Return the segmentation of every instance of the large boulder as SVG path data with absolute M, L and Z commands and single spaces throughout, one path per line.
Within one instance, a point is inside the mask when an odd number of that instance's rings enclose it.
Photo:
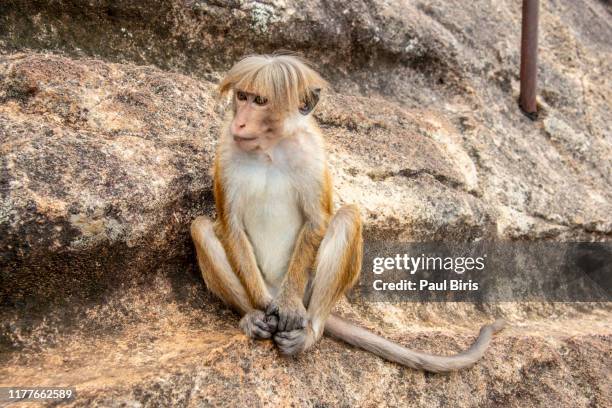
M 516 2 L 347 2 L 55 1 L 25 2 L 8 0 L 0 6 L 0 385 L 76 385 L 76 406 L 150 405 L 467 406 L 610 406 L 610 304 L 506 303 L 477 305 L 456 303 L 371 303 L 354 294 L 336 308 L 339 313 L 404 345 L 432 352 L 449 353 L 465 348 L 473 339 L 478 325 L 502 315 L 511 327 L 496 337 L 486 358 L 472 369 L 448 375 L 430 375 L 401 367 L 326 338 L 310 354 L 296 359 L 281 358 L 270 343 L 249 341 L 237 330 L 237 317 L 207 292 L 196 267 L 188 232 L 189 222 L 198 214 L 214 215 L 210 168 L 225 106 L 215 93 L 215 83 L 232 61 L 245 53 L 287 48 L 302 50 L 334 85 L 315 113 L 327 140 L 337 205 L 350 202 L 360 204 L 367 243 L 376 241 L 571 240 L 609 241 L 612 231 L 612 148 L 609 106 L 612 32 L 608 5 L 599 1 L 542 3 L 541 15 L 539 120 L 534 123 L 517 111 L 520 11 Z
M 213 85 L 195 81 L 182 75 L 163 73 L 150 67 L 118 66 L 94 60 L 78 61 L 54 56 L 17 54 L 1 58 L 0 67 L 0 142 L 2 146 L 1 172 L 2 198 L 1 206 L 2 286 L 0 293 L 3 305 L 23 306 L 75 296 L 82 298 L 102 293 L 111 285 L 126 284 L 134 280 L 144 281 L 158 263 L 187 257 L 189 245 L 186 226 L 197 214 L 211 211 L 210 178 L 209 172 L 218 117 L 213 111 L 214 101 Z

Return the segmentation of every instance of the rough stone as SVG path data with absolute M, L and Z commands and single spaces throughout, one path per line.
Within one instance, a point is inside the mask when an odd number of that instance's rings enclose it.
M 401 367 L 327 338 L 310 354 L 294 359 L 281 358 L 269 342 L 250 342 L 237 330 L 237 317 L 206 291 L 195 264 L 188 233 L 189 222 L 198 214 L 214 215 L 209 170 L 225 105 L 215 95 L 215 82 L 235 59 L 246 53 L 290 48 L 310 57 L 333 86 L 315 114 L 328 141 L 337 205 L 353 201 L 361 206 L 367 240 L 407 241 L 500 239 L 609 241 L 612 234 L 612 149 L 610 112 L 612 44 L 611 7 L 606 1 L 541 1 L 538 120 L 533 122 L 517 111 L 520 20 L 520 5 L 515 1 L 358 1 L 352 2 L 296 1 L 236 2 L 168 1 L 6 1 L 0 7 L 0 385 L 75 385 L 79 396 L 73 406 L 265 406 L 610 406 L 611 324 L 611 304 L 502 303 L 478 305 L 457 303 L 369 303 L 353 294 L 336 308 L 340 314 L 409 347 L 440 353 L 456 352 L 472 342 L 479 324 L 504 316 L 511 326 L 496 337 L 486 357 L 472 369 L 446 375 L 431 375 Z

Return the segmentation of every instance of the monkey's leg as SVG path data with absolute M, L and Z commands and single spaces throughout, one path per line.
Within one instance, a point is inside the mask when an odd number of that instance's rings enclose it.
M 330 222 L 329 227 L 318 251 L 314 278 L 311 286 L 312 290 L 308 302 L 308 313 L 316 341 L 323 333 L 325 322 L 330 313 L 333 306 L 342 295 L 355 284 L 358 279 L 361 269 L 363 242 L 361 221 L 358 208 L 353 205 L 345 205 L 333 217 Z
M 215 226 L 206 216 L 200 216 L 195 219 L 191 225 L 191 234 L 196 250 L 198 262 L 203 278 L 209 290 L 226 303 L 244 315 L 240 322 L 240 327 L 249 337 L 261 339 L 270 338 L 272 333 L 268 324 L 265 320 L 265 313 L 254 308 L 251 304 L 245 289 L 231 267 L 222 244 L 215 231 Z
M 334 304 L 357 280 L 360 272 L 362 259 L 362 239 L 361 222 L 358 207 L 351 205 L 342 207 L 331 219 L 327 230 L 319 248 L 316 259 L 314 275 L 305 295 L 309 323 L 305 329 L 286 332 L 277 332 L 274 338 L 281 351 L 285 354 L 294 354 L 309 348 L 322 336 L 327 318 Z

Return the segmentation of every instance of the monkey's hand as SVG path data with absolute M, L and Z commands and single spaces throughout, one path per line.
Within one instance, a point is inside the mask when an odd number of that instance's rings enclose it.
M 300 298 L 296 296 L 284 296 L 281 294 L 270 304 L 266 310 L 267 319 L 272 322 L 277 322 L 276 331 L 273 338 L 281 353 L 287 355 L 294 355 L 299 353 L 311 346 L 314 342 L 314 337 L 307 316 L 307 312 Z
M 312 346 L 317 341 L 309 321 L 306 326 L 306 327 L 299 329 L 288 331 L 280 331 L 275 334 L 273 338 L 281 353 L 285 355 L 295 355 L 304 351 Z
M 276 330 L 268 321 L 264 312 L 260 310 L 254 310 L 249 312 L 240 320 L 239 325 L 245 334 L 251 338 L 256 339 L 270 339 Z
M 298 297 L 293 298 L 279 297 L 270 303 L 266 310 L 266 315 L 269 322 L 273 321 L 275 316 L 277 321 L 276 332 L 286 332 L 305 328 L 307 324 L 307 313 L 302 301 Z

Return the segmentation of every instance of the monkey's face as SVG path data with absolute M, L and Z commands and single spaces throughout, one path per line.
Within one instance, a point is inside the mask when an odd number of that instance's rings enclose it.
M 282 135 L 282 129 L 283 115 L 273 109 L 266 98 L 255 94 L 245 92 L 237 89 L 234 93 L 234 116 L 230 125 L 230 133 L 238 147 L 244 151 L 267 150 L 278 142 Z

